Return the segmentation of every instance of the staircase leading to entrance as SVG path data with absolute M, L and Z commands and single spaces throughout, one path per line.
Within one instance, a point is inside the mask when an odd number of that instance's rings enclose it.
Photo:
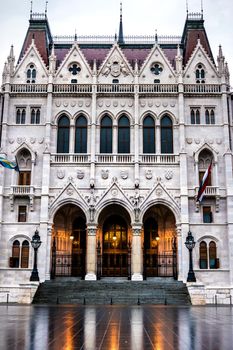
M 173 280 L 172 278 L 156 278 L 156 279 L 138 282 L 134 281 L 104 280 L 96 281 L 70 280 L 60 280 L 46 281 L 40 284 L 33 300 L 33 304 L 100 304 L 104 305 L 111 304 L 127 304 L 125 305 L 146 304 L 189 305 L 191 304 L 190 297 L 186 285 L 182 282 Z

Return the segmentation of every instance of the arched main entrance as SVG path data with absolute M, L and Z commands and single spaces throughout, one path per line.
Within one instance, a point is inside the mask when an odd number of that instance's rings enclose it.
M 111 205 L 106 208 L 102 213 L 100 220 L 100 228 L 102 232 L 102 276 L 109 277 L 130 277 L 131 271 L 131 265 L 130 226 L 129 228 L 130 219 L 128 214 L 125 209 L 117 205 Z
M 51 277 L 53 278 L 58 277 L 79 277 L 84 278 L 86 270 L 86 219 L 82 210 L 73 204 L 66 204 L 55 213 L 52 239 L 52 260 Z
M 175 220 L 175 218 L 171 210 L 167 207 L 163 205 L 156 205 L 147 210 L 144 216 L 143 223 L 144 233 L 143 256 L 143 276 L 145 280 L 148 277 L 172 277 L 177 278 L 177 258 Z

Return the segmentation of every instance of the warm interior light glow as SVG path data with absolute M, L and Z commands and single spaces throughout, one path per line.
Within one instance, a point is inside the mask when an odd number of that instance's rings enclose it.
M 160 239 L 160 237 L 158 235 L 156 238 L 156 241 L 159 241 Z
M 117 238 L 115 234 L 114 233 L 113 240 L 115 241 Z
M 72 234 L 70 237 L 70 240 L 73 240 L 74 238 L 74 236 Z

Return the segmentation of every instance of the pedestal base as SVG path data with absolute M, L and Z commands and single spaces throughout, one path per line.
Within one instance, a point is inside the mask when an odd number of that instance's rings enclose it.
M 134 273 L 132 276 L 131 280 L 134 281 L 143 281 L 143 276 L 139 273 Z
M 93 280 L 97 280 L 97 278 L 95 274 L 93 273 L 88 273 L 87 275 L 86 273 L 85 280 L 89 280 L 89 281 Z

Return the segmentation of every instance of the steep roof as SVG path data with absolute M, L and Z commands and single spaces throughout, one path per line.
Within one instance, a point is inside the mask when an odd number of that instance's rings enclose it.
M 195 13 L 189 13 L 187 16 L 183 33 L 182 37 L 183 55 L 183 64 L 186 65 L 196 46 L 199 38 L 201 44 L 207 53 L 212 62 L 215 64 L 213 56 L 208 39 L 204 26 L 204 23 L 203 14 Z

